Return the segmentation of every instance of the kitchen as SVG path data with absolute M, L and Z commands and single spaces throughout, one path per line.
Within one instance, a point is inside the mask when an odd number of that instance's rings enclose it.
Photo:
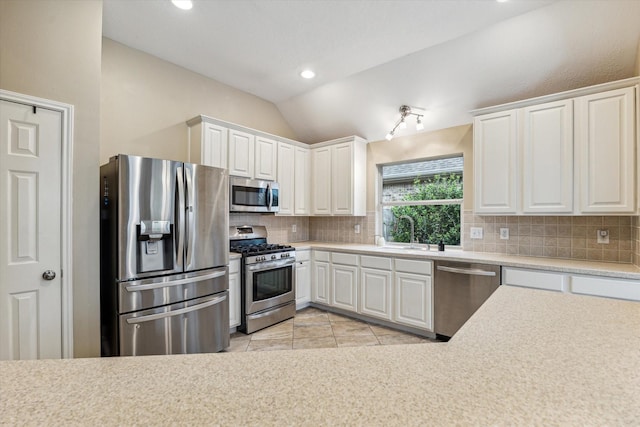
M 113 153 L 128 152 L 162 158 L 176 158 L 175 150 L 181 151 L 180 157 L 186 157 L 186 121 L 199 113 L 241 124 L 273 134 L 295 139 L 295 135 L 272 104 L 190 72 L 101 37 L 102 6 L 97 2 L 63 3 L 52 6 L 39 5 L 37 13 L 33 7 L 3 1 L 0 17 L 17 16 L 21 19 L 2 21 L 2 35 L 4 54 L 1 64 L 0 83 L 1 88 L 71 103 L 75 106 L 74 171 L 74 199 L 79 200 L 95 200 L 95 203 L 77 203 L 74 207 L 74 299 L 74 356 L 79 357 L 95 356 L 99 353 L 98 330 L 98 243 L 84 236 L 98 228 L 97 170 Z M 381 134 L 368 145 L 370 163 L 387 163 L 416 157 L 425 158 L 455 152 L 461 152 L 471 159 L 472 133 L 469 125 L 437 130 L 395 139 L 391 150 L 387 149 L 391 144 L 381 140 L 390 128 L 386 123 L 381 125 Z M 296 217 L 289 219 L 268 217 L 263 219 L 280 241 L 291 241 L 291 225 L 296 224 L 301 241 L 317 238 L 304 235 L 311 232 L 313 223 L 327 224 L 330 218 L 311 218 L 308 223 Z M 28 67 L 10 68 L 4 58 L 12 59 L 21 45 L 17 40 L 30 40 L 29 49 L 32 53 L 27 59 Z M 334 234 L 358 238 L 353 231 L 354 219 L 347 219 Z M 393 122 L 397 116 L 397 108 L 404 100 L 391 103 L 382 120 Z M 234 100 L 230 104 L 212 100 L 205 101 L 198 90 L 205 86 L 213 98 Z M 575 88 L 631 76 L 613 74 L 605 80 L 586 81 Z M 191 82 L 182 90 L 162 90 L 186 79 Z M 37 33 L 21 23 L 32 19 L 43 32 Z M 33 34 L 47 34 L 52 38 L 46 43 L 39 38 L 33 39 Z M 367 211 L 375 211 L 373 197 L 367 197 Z M 517 93 L 524 96 L 504 97 L 503 101 L 530 98 L 525 94 Z M 48 50 L 59 53 L 55 60 L 49 58 Z M 472 210 L 473 206 L 465 197 L 465 210 Z M 543 93 L 555 93 L 565 88 L 557 87 Z M 67 63 L 74 63 L 74 73 L 69 72 Z M 69 24 L 61 27 L 52 17 Z M 474 188 L 471 180 L 464 188 Z M 464 179 L 471 179 L 472 173 L 466 173 Z M 41 76 L 43 69 L 48 71 L 48 76 Z M 369 167 L 368 183 L 373 172 Z M 349 133 L 340 133 L 332 136 L 339 137 Z M 195 104 L 193 109 L 183 106 Z M 95 141 L 100 134 L 100 145 Z

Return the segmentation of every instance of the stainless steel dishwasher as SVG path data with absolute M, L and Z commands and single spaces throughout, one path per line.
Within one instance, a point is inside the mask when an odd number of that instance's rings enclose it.
M 500 266 L 483 264 L 442 261 L 436 261 L 435 265 L 434 282 L 434 327 L 437 338 L 441 340 L 448 341 L 489 297 L 497 288 L 500 284 Z

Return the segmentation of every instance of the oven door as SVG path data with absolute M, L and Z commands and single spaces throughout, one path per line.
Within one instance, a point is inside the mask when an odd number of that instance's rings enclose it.
M 295 259 L 288 259 L 249 265 L 245 266 L 245 314 L 250 314 L 262 311 L 291 301 L 295 301 L 295 276 L 294 271 Z

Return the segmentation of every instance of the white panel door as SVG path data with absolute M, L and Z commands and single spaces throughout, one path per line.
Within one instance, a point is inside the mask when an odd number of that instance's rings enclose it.
M 517 115 L 515 110 L 507 111 L 479 116 L 474 118 L 474 140 L 473 144 L 474 164 L 474 212 L 479 213 L 513 214 L 517 213 L 517 190 L 518 186 L 517 173 Z
M 572 213 L 573 206 L 573 100 L 565 100 L 524 108 L 522 112 L 523 130 L 521 141 L 523 159 L 522 163 L 523 177 L 523 213 Z
M 228 160 L 228 164 L 229 174 L 235 176 L 240 176 L 249 178 L 253 178 L 254 166 L 254 135 L 234 130 L 229 131 L 228 151 L 229 155 Z
M 311 193 L 313 202 L 313 215 L 331 215 L 331 185 L 332 179 L 331 156 L 331 147 L 322 147 L 320 148 L 312 149 L 312 189 Z
M 331 269 L 332 273 L 331 280 L 332 289 L 331 296 L 331 305 L 340 308 L 351 311 L 357 311 L 357 299 L 358 277 L 358 266 L 332 265 Z
M 576 129 L 576 165 L 580 199 L 579 208 L 582 213 L 635 213 L 635 157 L 635 114 L 634 103 L 635 95 L 634 88 L 625 88 L 576 98 L 575 111 Z
M 353 159 L 354 151 L 353 144 L 349 142 L 332 146 L 332 175 L 333 179 L 332 184 L 332 213 L 335 215 L 349 215 L 353 214 Z
M 329 304 L 329 282 L 330 278 L 329 274 L 329 263 L 321 261 L 312 261 L 312 301 L 320 303 Z
M 0 100 L 0 233 L 2 237 L 0 241 L 0 359 L 19 359 L 60 358 L 62 354 L 61 266 L 61 169 L 62 119 L 60 113 L 41 108 L 34 112 L 31 106 Z M 44 279 L 44 271 L 50 271 L 49 280 Z
M 241 286 L 240 259 L 235 259 L 229 261 L 229 308 L 230 328 L 236 327 L 241 324 Z
M 255 179 L 268 180 L 275 181 L 277 176 L 277 165 L 278 143 L 279 142 L 259 136 L 255 137 L 255 150 L 254 173 L 253 175 Z
M 294 165 L 295 169 L 294 176 L 294 215 L 309 215 L 311 211 L 310 207 L 311 179 L 311 169 L 310 150 L 302 147 L 295 147 L 295 158 Z
M 297 306 L 308 303 L 311 299 L 311 278 L 310 263 L 308 260 L 303 262 L 297 262 L 295 267 L 296 287 L 296 302 Z
M 228 129 L 220 126 L 209 123 L 203 123 L 202 134 L 201 160 L 198 162 L 204 165 L 222 168 L 227 168 L 228 158 L 227 152 L 228 142 Z
M 294 164 L 295 156 L 294 149 L 295 147 L 287 143 L 279 142 L 278 145 L 278 170 L 277 179 L 279 186 L 279 205 L 280 209 L 277 215 L 293 215 L 294 211 L 294 194 L 295 190 L 294 177 Z
M 427 276 L 410 273 L 395 273 L 395 312 L 394 319 L 396 322 L 420 328 L 432 330 L 433 326 L 432 291 L 431 277 Z
M 374 269 L 361 268 L 360 295 L 360 313 L 384 319 L 391 320 L 391 304 L 392 296 L 391 292 L 392 284 L 392 275 L 391 271 L 387 271 Z

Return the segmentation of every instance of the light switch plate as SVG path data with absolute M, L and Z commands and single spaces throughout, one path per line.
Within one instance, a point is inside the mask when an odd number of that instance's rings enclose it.
M 470 238 L 473 239 L 482 239 L 483 237 L 483 228 L 481 227 L 471 227 L 470 230 Z
M 292 227 L 292 233 L 296 233 L 297 231 L 297 224 L 293 224 Z
M 356 224 L 354 227 L 354 232 L 357 234 L 361 233 L 360 232 L 360 224 Z

